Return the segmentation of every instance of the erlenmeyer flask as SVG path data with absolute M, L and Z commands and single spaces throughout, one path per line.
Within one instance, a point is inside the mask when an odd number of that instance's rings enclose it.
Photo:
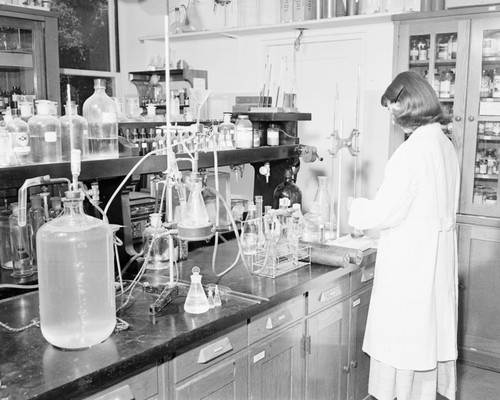
M 204 27 L 198 7 L 199 0 L 189 0 L 185 15 L 184 22 L 182 29 L 183 32 L 192 32 L 203 31 Z
M 201 275 L 199 274 L 200 270 L 199 267 L 193 267 L 192 272 L 191 279 L 191 283 L 186 300 L 184 305 L 184 309 L 187 313 L 196 314 L 200 314 L 205 312 L 209 310 L 209 305 L 208 300 L 203 287 L 201 283 Z
M 208 213 L 205 206 L 202 195 L 202 178 L 196 173 L 190 176 L 188 186 L 190 191 L 187 203 L 181 211 L 181 218 L 178 224 L 178 235 L 180 239 L 187 240 L 193 240 L 195 241 L 209 239 L 213 234 Z

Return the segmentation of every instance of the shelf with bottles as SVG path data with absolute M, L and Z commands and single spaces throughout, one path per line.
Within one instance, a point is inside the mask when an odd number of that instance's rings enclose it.
M 169 73 L 171 81 L 185 81 L 189 83 L 192 88 L 197 84 L 196 79 L 200 80 L 204 80 L 203 85 L 207 90 L 208 86 L 208 73 L 204 70 L 198 70 L 186 68 L 181 69 L 170 69 Z M 152 70 L 129 72 L 129 81 L 135 84 L 150 84 L 151 76 L 156 75 L 159 77 L 159 82 L 165 82 L 165 69 L 160 70 Z

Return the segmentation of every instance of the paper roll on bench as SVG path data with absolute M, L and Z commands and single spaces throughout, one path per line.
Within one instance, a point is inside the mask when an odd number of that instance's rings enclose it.
M 345 268 L 350 264 L 360 265 L 363 259 L 363 254 L 362 250 L 350 248 L 328 243 L 319 243 L 303 242 L 312 247 L 311 248 L 311 262 L 324 265 L 341 267 Z

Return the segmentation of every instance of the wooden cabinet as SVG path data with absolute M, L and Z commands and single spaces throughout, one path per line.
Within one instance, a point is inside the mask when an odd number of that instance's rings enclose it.
M 251 348 L 249 352 L 249 398 L 256 400 L 261 399 L 297 399 L 302 397 L 303 369 L 303 359 L 301 356 L 301 349 L 303 334 L 302 322 L 296 324 L 268 337 Z
M 306 322 L 307 328 L 307 339 L 310 343 L 310 349 L 306 358 L 306 398 L 311 400 L 324 398 L 347 399 L 347 391 L 349 316 L 349 301 L 342 301 L 308 317 Z
M 57 13 L 39 9 L 12 6 L 0 4 L 0 89 L 10 91 L 13 86 L 20 87 L 20 91 L 30 95 L 34 95 L 36 99 L 48 99 L 60 103 L 59 76 L 59 66 Z M 1 109 L 7 106 L 2 101 Z
M 349 303 L 350 314 L 349 321 L 349 354 L 347 362 L 343 367 L 343 371 L 347 370 L 348 378 L 348 400 L 364 400 L 368 395 L 368 384 L 370 357 L 362 351 L 362 347 L 366 325 L 371 293 L 371 286 L 350 298 Z
M 500 266 L 498 262 L 500 258 L 500 227 L 489 227 L 466 225 L 460 226 L 459 255 L 459 349 L 464 360 L 476 365 L 500 371 L 500 314 L 498 310 L 497 296 L 500 291 Z

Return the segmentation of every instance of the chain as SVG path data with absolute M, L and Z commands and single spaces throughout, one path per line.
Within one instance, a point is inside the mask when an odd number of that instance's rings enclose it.
M 25 326 L 18 328 L 14 328 L 2 322 L 0 322 L 0 326 L 9 331 L 14 332 L 21 332 L 33 326 L 39 327 L 40 325 L 39 319 L 37 318 L 36 318 L 32 320 L 31 323 Z

